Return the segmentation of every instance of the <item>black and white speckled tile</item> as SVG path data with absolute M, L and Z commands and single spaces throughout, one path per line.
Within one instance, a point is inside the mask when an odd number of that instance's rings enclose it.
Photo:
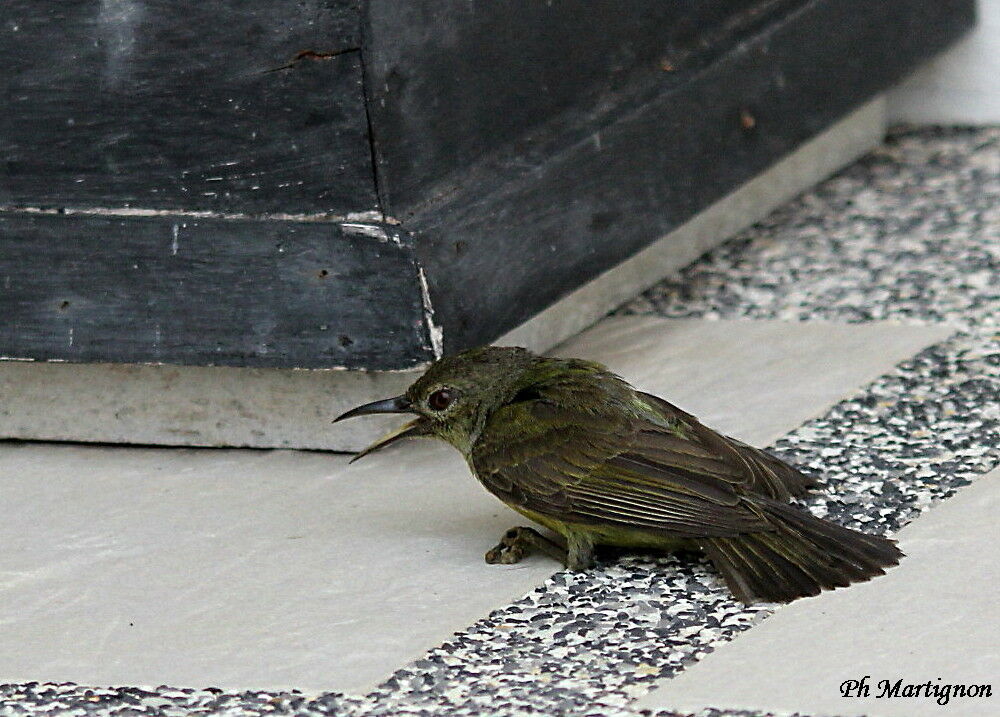
M 891 319 L 909 322 L 945 322 L 959 326 L 998 323 L 1000 299 L 1000 128 L 968 129 L 904 130 L 893 133 L 884 145 L 834 177 L 776 211 L 766 219 L 624 306 L 619 313 L 654 313 L 666 317 L 820 319 L 852 322 Z
M 928 348 L 774 445 L 775 452 L 822 476 L 822 483 L 805 502 L 813 512 L 869 532 L 890 533 L 1000 463 L 1000 333 L 996 329 L 1000 306 L 1000 129 L 903 131 L 892 136 L 886 146 L 631 303 L 624 312 L 712 318 L 731 317 L 865 321 L 885 318 L 955 325 L 954 337 Z M 697 556 L 608 555 L 598 569 L 580 575 L 560 572 L 521 600 L 498 610 L 398 672 L 369 696 L 126 688 L 116 689 L 30 684 L 0 686 L 0 714 L 224 714 L 450 715 L 505 714 L 635 715 L 628 703 L 659 677 L 672 674 L 771 614 L 770 605 L 744 606 L 731 599 L 715 573 Z M 705 717 L 741 714 L 707 710 Z

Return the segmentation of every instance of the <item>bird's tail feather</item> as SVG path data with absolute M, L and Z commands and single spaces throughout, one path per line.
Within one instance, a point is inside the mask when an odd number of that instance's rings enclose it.
M 818 518 L 796 507 L 765 499 L 756 503 L 775 529 L 729 537 L 706 538 L 701 541 L 701 547 L 723 575 L 728 585 L 738 599 L 748 603 L 758 600 L 788 602 L 800 597 L 816 595 L 822 590 L 845 586 L 884 574 L 884 569 L 898 563 L 903 554 L 891 539 L 864 534 Z

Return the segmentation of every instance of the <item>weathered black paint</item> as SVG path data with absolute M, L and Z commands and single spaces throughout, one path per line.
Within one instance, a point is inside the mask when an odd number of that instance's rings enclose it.
M 383 203 L 388 214 L 402 218 L 440 194 L 462 185 L 470 168 L 487 158 L 528 168 L 545 163 L 560 150 L 669 87 L 689 81 L 695 73 L 781 13 L 804 4 L 804 0 L 609 0 L 512 0 L 488 5 L 462 0 L 372 0 L 366 5 L 365 28 L 369 41 L 364 45 Z
M 405 224 L 416 235 L 418 255 L 426 271 L 437 318 L 443 328 L 446 353 L 493 340 L 565 294 L 665 234 L 903 76 L 925 58 L 946 46 L 974 23 L 974 6 L 966 0 L 897 0 L 886 4 L 861 0 L 814 0 L 800 5 L 696 71 L 680 84 L 653 69 L 637 106 L 628 98 L 607 124 L 593 124 L 588 135 L 572 132 L 561 147 L 557 139 L 547 139 L 545 152 L 494 153 L 437 196 L 429 196 Z
M 290 0 L 202 2 L 67 0 L 4 0 L 0 7 L 0 205 L 208 210 L 233 213 L 344 213 L 376 209 L 359 50 L 325 60 L 304 61 L 285 71 L 265 72 L 285 64 L 301 50 L 328 51 L 360 47 L 358 1 Z
M 973 23 L 974 0 L 736 0 L 637 1 L 569 0 L 472 3 L 456 0 L 253 0 L 190 4 L 157 0 L 7 0 L 0 13 L 0 313 L 0 356 L 81 361 L 391 369 L 411 367 L 433 358 L 428 310 L 422 299 L 424 277 L 447 352 L 489 341 L 658 238 L 783 156 L 945 46 Z M 375 209 L 384 211 L 393 240 L 329 216 Z M 272 73 L 305 49 L 337 56 L 307 59 Z M 31 213 L 32 206 L 92 210 L 67 215 Z M 287 215 L 327 215 L 327 221 L 290 221 Z M 128 216 L 132 209 L 165 211 L 161 216 Z M 229 218 L 196 218 L 204 210 Z
M 432 360 L 413 251 L 407 236 L 388 232 L 384 239 L 348 231 L 333 223 L 230 220 L 0 214 L 0 282 L 4 320 L 0 324 L 0 355 L 9 358 L 55 359 L 79 362 L 165 363 L 270 367 L 396 369 Z

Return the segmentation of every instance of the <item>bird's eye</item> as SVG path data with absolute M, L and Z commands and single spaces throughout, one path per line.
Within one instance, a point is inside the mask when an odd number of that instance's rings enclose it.
M 430 394 L 427 400 L 429 407 L 436 411 L 442 411 L 448 408 L 454 400 L 454 395 L 452 391 L 446 388 L 442 388 L 437 390 Z

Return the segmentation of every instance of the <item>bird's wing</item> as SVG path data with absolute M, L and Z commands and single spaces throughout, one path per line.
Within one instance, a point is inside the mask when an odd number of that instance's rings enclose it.
M 692 453 L 691 460 L 719 479 L 742 486 L 748 491 L 784 502 L 792 496 L 802 495 L 816 480 L 771 454 L 714 431 L 701 424 L 698 419 L 664 400 L 651 394 L 637 392 L 638 396 L 669 423 L 684 426 L 684 438 L 664 438 L 656 433 L 640 435 L 638 441 L 652 458 L 659 456 L 668 461 Z
M 616 411 L 593 411 L 574 409 L 540 399 L 510 404 L 495 411 L 473 449 L 472 460 L 477 476 L 491 492 L 514 506 L 572 523 L 657 532 L 686 537 L 727 536 L 767 528 L 765 521 L 741 499 L 736 478 L 725 464 L 714 460 L 709 451 L 689 441 L 675 441 L 669 428 Z

